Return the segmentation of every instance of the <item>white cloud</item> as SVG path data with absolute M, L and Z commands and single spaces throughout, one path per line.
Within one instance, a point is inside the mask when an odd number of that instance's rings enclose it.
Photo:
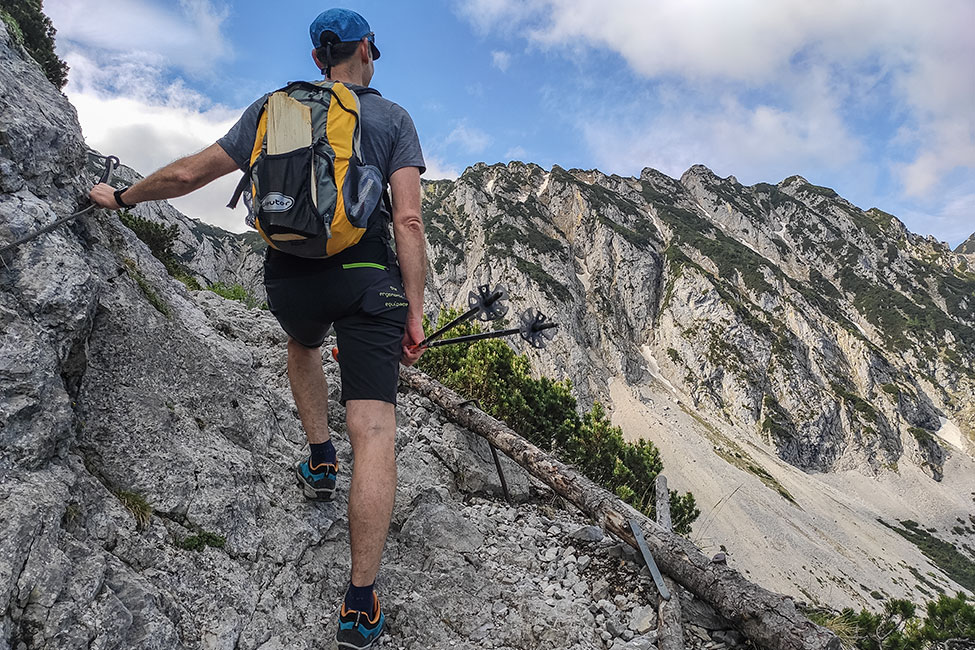
M 604 103 L 599 109 L 591 106 L 585 111 L 577 110 L 577 124 L 601 170 L 623 174 L 634 174 L 648 165 L 677 178 L 691 165 L 700 163 L 743 179 L 769 180 L 823 168 L 835 169 L 854 164 L 862 154 L 865 145 L 845 124 L 841 116 L 842 106 L 826 69 L 814 68 L 798 83 L 792 84 L 783 101 L 775 103 L 746 98 L 732 85 L 691 85 L 675 81 L 658 84 L 653 90 L 634 94 L 628 103 Z
M 199 151 L 223 135 L 243 110 L 216 105 L 203 95 L 186 87 L 179 75 L 210 76 L 234 54 L 229 41 L 221 31 L 230 10 L 208 0 L 184 0 L 162 3 L 145 0 L 116 0 L 107 3 L 88 0 L 47 0 L 44 7 L 57 29 L 59 53 L 70 65 L 69 82 L 64 91 L 77 109 L 87 144 L 104 153 L 117 155 L 122 162 L 145 176 L 177 158 Z M 170 201 L 186 214 L 234 231 L 243 230 L 243 206 L 231 211 L 224 208 L 237 182 L 233 175 L 218 180 L 188 196 Z
M 456 126 L 446 138 L 445 143 L 457 145 L 469 153 L 474 154 L 479 154 L 486 150 L 492 139 L 484 131 L 468 125 L 463 122 Z
M 202 150 L 227 132 L 243 110 L 210 105 L 198 94 L 185 88 L 181 83 L 164 84 L 159 71 L 147 66 L 130 65 L 125 57 L 113 65 L 101 66 L 78 52 L 69 52 L 65 57 L 72 70 L 65 92 L 75 107 L 88 145 L 103 153 L 117 155 L 122 162 L 145 176 L 177 158 Z M 188 196 L 172 200 L 173 205 L 189 216 L 238 232 L 243 229 L 244 209 L 240 205 L 234 212 L 224 208 L 236 185 L 237 175 L 229 175 Z M 117 95 L 104 89 L 110 83 L 125 94 Z
M 232 55 L 232 47 L 221 31 L 222 24 L 229 14 L 228 7 L 218 7 L 206 0 L 181 0 L 161 6 L 147 0 L 115 0 L 108 2 L 93 0 L 46 0 L 45 10 L 58 30 L 58 43 L 68 41 L 81 48 L 115 54 L 122 53 L 142 63 L 157 66 L 172 66 L 196 74 L 209 73 Z
M 493 65 L 503 72 L 506 72 L 510 65 L 512 57 L 510 53 L 503 51 L 492 51 L 491 53 Z
M 456 167 L 436 157 L 430 156 L 425 154 L 424 157 L 426 165 L 426 170 L 422 176 L 426 179 L 431 180 L 449 179 L 452 180 L 458 178 L 460 173 Z
M 455 3 L 456 9 L 460 15 L 468 19 L 477 30 L 484 34 L 493 31 L 509 31 L 513 33 L 521 28 L 522 23 L 530 19 L 538 12 L 546 8 L 544 2 L 531 2 L 523 0 L 461 0 Z
M 932 0 L 922 3 L 879 0 L 811 2 L 798 0 L 716 2 L 709 0 L 511 0 L 466 0 L 459 11 L 480 31 L 522 36 L 535 46 L 565 53 L 569 59 L 584 61 L 594 47 L 618 53 L 636 74 L 658 82 L 678 80 L 731 98 L 740 124 L 721 113 L 710 115 L 689 101 L 700 97 L 680 90 L 690 116 L 661 116 L 651 122 L 661 140 L 652 141 L 646 132 L 634 141 L 611 137 L 626 149 L 674 147 L 673 160 L 686 140 L 719 159 L 740 146 L 733 165 L 761 165 L 775 155 L 769 148 L 793 149 L 829 164 L 828 146 L 839 143 L 836 166 L 848 161 L 852 150 L 829 132 L 832 127 L 849 136 L 852 127 L 844 124 L 842 113 L 870 103 L 879 83 L 895 101 L 883 110 L 904 122 L 900 137 L 911 146 L 899 169 L 905 192 L 920 197 L 937 191 L 953 168 L 975 169 L 975 40 L 970 37 L 975 20 L 975 4 L 969 0 Z M 811 110 L 802 100 L 817 97 L 804 89 L 815 66 L 828 71 L 828 83 L 815 83 L 821 107 Z M 743 112 L 753 90 L 786 97 Z M 668 126 L 704 130 L 673 132 Z M 865 163 L 884 165 L 882 160 L 871 159 Z
M 645 166 L 652 166 L 676 178 L 692 164 L 702 163 L 717 170 L 728 170 L 742 178 L 771 179 L 815 166 L 839 167 L 852 163 L 859 154 L 859 144 L 845 130 L 834 114 L 826 113 L 819 115 L 806 111 L 790 112 L 765 105 L 749 108 L 741 104 L 733 97 L 727 97 L 716 110 L 670 110 L 656 114 L 649 119 L 637 117 L 593 121 L 581 126 L 590 148 L 596 155 L 599 169 L 629 175 Z
M 517 160 L 524 161 L 528 158 L 528 153 L 523 147 L 516 145 L 510 149 L 504 154 L 504 158 L 508 160 Z
M 948 179 L 947 188 L 943 196 L 939 196 L 938 200 L 916 201 L 897 216 L 913 231 L 924 234 L 936 233 L 938 238 L 945 241 L 953 248 L 975 233 L 975 180 L 962 178 L 960 174 L 955 173 Z

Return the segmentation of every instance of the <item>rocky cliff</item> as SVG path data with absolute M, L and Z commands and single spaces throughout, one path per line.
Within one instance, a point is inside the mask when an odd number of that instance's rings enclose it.
M 956 253 L 962 254 L 970 256 L 975 255 L 975 232 L 967 240 L 959 245 L 955 250 Z
M 794 176 L 776 185 L 745 186 L 695 165 L 678 181 L 647 168 L 639 179 L 513 163 L 469 168 L 458 181 L 427 185 L 425 211 L 432 248 L 434 287 L 447 303 L 482 281 L 507 279 L 519 287 L 514 304 L 539 304 L 563 325 L 562 346 L 556 354 L 538 355 L 538 364 L 551 373 L 570 377 L 593 399 L 607 399 L 611 377 L 622 377 L 633 386 L 659 378 L 678 388 L 698 410 L 715 415 L 799 468 L 824 471 L 854 467 L 873 473 L 906 460 L 922 466 L 935 480 L 941 477 L 945 451 L 937 436 L 944 418 L 958 423 L 962 436 L 949 442 L 972 452 L 975 374 L 975 276 L 962 258 L 937 241 L 909 233 L 898 219 L 877 209 L 862 211 L 828 190 Z
M 890 529 L 920 522 L 954 550 L 970 575 L 973 566 L 969 523 L 975 490 L 975 276 L 967 259 L 933 238 L 911 234 L 898 219 L 878 209 L 863 210 L 796 175 L 776 184 L 746 186 L 696 165 L 677 180 L 647 168 L 638 179 L 513 162 L 506 165 L 474 165 L 456 180 L 425 184 L 424 217 L 431 249 L 430 304 L 459 304 L 477 284 L 502 282 L 510 287 L 515 310 L 535 305 L 561 325 L 559 337 L 543 352 L 525 349 L 537 369 L 553 377 L 571 379 L 584 400 L 608 401 L 628 437 L 650 439 L 663 449 L 666 468 L 681 488 L 693 491 L 706 514 L 697 539 L 718 548 L 742 548 L 759 581 L 824 602 L 870 605 L 871 593 L 920 598 L 931 590 L 909 565 L 932 562 Z
M 178 263 L 187 269 L 191 277 L 204 288 L 220 282 L 225 285 L 240 285 L 256 298 L 258 303 L 265 302 L 262 268 L 265 245 L 259 234 L 253 230 L 242 234 L 232 233 L 198 220 L 187 217 L 166 202 L 161 202 L 150 207 L 137 205 L 132 211 L 135 215 L 171 227 L 176 225 L 176 236 L 173 241 L 172 252 Z M 112 184 L 117 187 L 133 184 L 143 176 L 123 164 L 114 173 Z M 103 172 L 103 163 L 90 156 L 87 170 L 97 177 Z
M 271 650 L 330 647 L 336 611 L 349 572 L 345 491 L 333 504 L 306 503 L 293 481 L 293 465 L 304 452 L 304 439 L 287 385 L 284 336 L 270 314 L 178 283 L 114 212 L 96 211 L 7 252 L 0 272 L 0 648 L 231 648 Z M 632 551 L 571 513 L 509 460 L 502 461 L 514 503 L 502 501 L 494 464 L 484 441 L 447 422 L 437 407 L 417 395 L 403 394 L 398 409 L 399 487 L 379 590 L 391 625 L 387 647 L 432 650 L 452 648 L 655 649 L 655 595 Z M 0 29 L 0 244 L 11 242 L 77 209 L 93 180 L 74 110 Z M 201 279 L 219 278 L 231 264 L 225 234 L 208 235 L 163 204 L 138 207 L 145 219 L 185 225 L 186 259 Z M 683 594 L 688 648 L 745 646 L 743 638 L 706 607 Z M 330 402 L 331 425 L 343 468 L 352 464 L 342 414 L 334 393 Z M 325 362 L 330 385 L 337 387 L 337 364 Z

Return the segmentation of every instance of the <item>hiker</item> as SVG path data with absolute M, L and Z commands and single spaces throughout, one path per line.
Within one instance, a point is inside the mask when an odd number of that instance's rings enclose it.
M 342 82 L 358 96 L 361 106 L 361 162 L 378 167 L 383 187 L 390 186 L 395 253 L 390 247 L 388 216 L 381 200 L 359 242 L 324 260 L 293 256 L 268 246 L 263 275 L 269 306 L 288 336 L 288 378 L 311 449 L 310 455 L 296 466 L 297 479 L 307 499 L 332 500 L 339 467 L 327 424 L 328 394 L 320 347 L 333 324 L 340 352 L 341 397 L 355 461 L 349 491 L 348 511 L 352 567 L 349 586 L 339 613 L 338 648 L 370 648 L 382 632 L 384 618 L 374 587 L 392 513 L 397 475 L 394 456 L 395 410 L 399 362 L 412 366 L 424 351 L 413 347 L 424 339 L 421 321 L 426 267 L 425 242 L 420 210 L 420 177 L 425 167 L 415 127 L 407 111 L 368 88 L 379 54 L 373 32 L 363 17 L 347 9 L 329 9 L 311 23 L 312 58 L 327 80 Z M 129 187 L 118 191 L 105 184 L 96 185 L 89 194 L 94 203 L 114 210 L 144 202 L 182 196 L 236 169 L 248 171 L 266 95 L 252 104 L 224 137 L 199 153 L 178 160 Z

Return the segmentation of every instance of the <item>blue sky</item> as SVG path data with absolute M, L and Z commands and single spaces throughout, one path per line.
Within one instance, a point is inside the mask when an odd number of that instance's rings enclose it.
M 796 173 L 835 190 L 862 208 L 877 206 L 900 217 L 911 230 L 957 245 L 975 230 L 975 1 L 931 0 L 921 3 L 886 0 L 433 0 L 411 2 L 346 1 L 369 20 L 382 53 L 372 85 L 412 113 L 428 163 L 428 178 L 454 178 L 473 162 L 531 161 L 548 168 L 555 164 L 633 176 L 650 166 L 676 178 L 692 164 L 703 163 L 721 176 L 734 175 L 741 183 L 777 182 Z M 326 5 L 303 1 L 275 2 L 203 0 L 45 0 L 44 6 L 58 31 L 58 52 L 72 67 L 65 92 L 76 106 L 88 143 L 144 173 L 214 142 L 258 95 L 298 78 L 316 78 L 307 26 Z M 237 178 L 229 178 L 174 203 L 187 214 L 240 232 L 243 217 L 223 208 Z

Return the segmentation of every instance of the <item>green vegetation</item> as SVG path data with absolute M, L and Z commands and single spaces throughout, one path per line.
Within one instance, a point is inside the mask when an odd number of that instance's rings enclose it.
M 62 519 L 63 524 L 70 526 L 76 523 L 82 515 L 82 511 L 80 505 L 75 502 L 70 502 L 66 507 Z
M 894 383 L 885 383 L 881 385 L 882 390 L 886 393 L 896 397 L 900 396 L 902 390 Z
M 145 277 L 139 270 L 135 262 L 130 259 L 126 258 L 123 260 L 128 272 L 149 302 L 155 309 L 168 318 L 172 315 L 169 307 L 165 301 L 159 296 Z
M 882 612 L 877 614 L 864 609 L 857 613 L 851 607 L 838 612 L 827 610 L 818 610 L 806 613 L 811 620 L 832 630 L 842 640 L 844 648 L 854 648 L 858 650 L 924 650 L 931 647 L 931 643 L 953 639 L 975 639 L 975 609 L 963 593 L 958 593 L 954 598 L 943 594 L 936 600 L 928 602 L 925 608 L 926 617 L 922 620 L 917 614 L 917 605 L 903 599 L 893 599 L 886 602 Z
M 637 247 L 642 248 L 647 248 L 653 241 L 651 237 L 645 232 L 639 232 L 626 227 L 600 214 L 598 218 L 599 223 L 609 228 L 621 236 L 627 241 Z
M 169 274 L 176 279 L 180 280 L 189 290 L 198 290 L 202 288 L 191 272 L 173 252 L 172 247 L 179 233 L 179 227 L 175 224 L 167 226 L 133 214 L 127 210 L 123 210 L 119 214 L 120 219 L 124 225 L 134 232 L 139 239 L 149 248 L 151 253 L 163 264 Z
M 546 223 L 546 218 L 532 199 L 523 202 L 511 201 L 497 195 L 495 199 L 501 209 L 500 213 L 490 218 L 485 222 L 486 242 L 488 246 L 502 244 L 510 248 L 517 242 L 543 254 L 563 254 L 567 251 L 564 243 L 542 232 L 535 223 Z
M 903 351 L 917 345 L 917 341 L 932 336 L 942 340 L 946 332 L 950 332 L 961 348 L 975 348 L 975 329 L 952 319 L 934 303 L 930 297 L 922 292 L 914 293 L 911 298 L 892 288 L 879 285 L 860 276 L 857 271 L 857 265 L 845 259 L 840 272 L 840 283 L 843 289 L 854 294 L 853 301 L 858 311 L 879 329 L 886 340 L 894 349 Z M 951 309 L 960 310 L 960 303 L 968 290 L 969 297 L 975 289 L 975 283 L 956 276 L 951 281 L 943 280 L 942 292 L 947 294 L 946 301 L 951 300 Z M 946 359 L 963 368 L 963 364 L 947 355 Z
M 948 313 L 962 319 L 970 321 L 975 320 L 975 275 L 968 273 L 960 273 L 954 270 L 949 273 L 945 271 L 938 284 L 939 293 L 944 297 Z
M 0 17 L 6 25 L 13 40 L 24 47 L 27 52 L 41 67 L 49 81 L 58 88 L 63 88 L 67 81 L 68 66 L 55 54 L 55 40 L 56 30 L 47 16 L 43 13 L 42 0 L 0 0 Z
M 911 426 L 913 427 L 909 427 L 908 432 L 921 444 L 929 443 L 933 439 L 930 431 L 922 428 Z
M 553 300 L 558 302 L 565 303 L 569 302 L 572 296 L 568 288 L 563 284 L 558 281 L 539 265 L 533 262 L 528 261 L 517 255 L 509 254 L 509 257 L 513 260 L 517 269 L 522 273 L 528 276 L 530 280 L 540 286 L 545 293 Z
M 764 416 L 761 426 L 762 431 L 768 435 L 775 442 L 778 448 L 783 442 L 795 439 L 795 427 L 791 417 L 773 396 L 766 393 L 763 398 L 763 406 Z
M 757 334 L 763 335 L 768 339 L 773 339 L 774 335 L 769 325 L 753 313 L 743 300 L 743 296 L 733 284 L 726 282 L 721 282 L 711 273 L 690 259 L 678 246 L 671 244 L 664 252 L 664 256 L 667 261 L 669 270 L 675 277 L 679 277 L 676 270 L 684 267 L 696 269 L 705 277 L 714 279 L 712 285 L 724 302 L 730 306 L 738 318 Z M 665 301 L 669 301 L 669 296 L 665 294 Z M 671 286 L 667 289 L 672 291 Z
M 153 510 L 144 497 L 134 491 L 118 490 L 114 493 L 119 502 L 132 514 L 140 529 L 149 523 Z
M 831 188 L 804 183 L 797 186 L 796 191 L 814 194 L 830 199 L 838 197 L 838 194 Z
M 930 560 L 943 571 L 951 579 L 967 589 L 975 591 L 975 561 L 963 554 L 952 544 L 935 537 L 928 531 L 921 529 L 916 522 L 909 520 L 900 521 L 901 527 L 889 524 L 878 518 L 880 523 L 894 531 L 913 543 Z
M 761 201 L 761 197 L 756 197 L 754 192 L 745 192 L 743 186 L 729 178 L 724 179 L 720 179 L 718 183 L 711 185 L 711 188 L 720 199 L 740 212 L 744 214 L 759 216 L 769 211 L 764 209 Z
M 250 309 L 268 309 L 267 303 L 262 303 L 242 285 L 238 284 L 229 285 L 222 282 L 218 282 L 208 287 L 209 290 L 216 294 L 228 299 L 237 301 L 242 303 Z
M 865 400 L 859 396 L 836 383 L 831 383 L 831 387 L 835 394 L 845 401 L 850 403 L 857 412 L 865 416 L 869 422 L 875 422 L 878 416 L 877 410 Z
M 176 544 L 182 549 L 199 552 L 203 550 L 207 547 L 219 548 L 223 548 L 226 542 L 225 537 L 204 531 L 197 533 L 199 534 L 188 536 Z
M 621 428 L 611 425 L 602 406 L 596 402 L 591 410 L 580 417 L 569 381 L 556 382 L 546 377 L 533 378 L 527 356 L 515 354 L 503 341 L 485 340 L 462 346 L 446 346 L 430 350 L 421 359 L 417 367 L 468 398 L 476 400 L 486 412 L 507 422 L 512 429 L 539 447 L 548 450 L 647 515 L 654 517 L 654 480 L 663 468 L 658 451 L 652 443 L 642 440 L 632 443 L 624 441 Z M 687 534 L 699 513 L 691 492 L 683 495 L 671 492 L 671 514 L 675 532 Z M 478 333 L 477 323 L 465 323 L 450 333 L 454 336 Z M 442 310 L 437 325 L 445 325 L 459 313 L 455 310 Z
M 745 287 L 757 294 L 774 291 L 772 285 L 765 279 L 764 268 L 777 278 L 782 279 L 782 272 L 762 256 L 730 237 L 712 228 L 709 223 L 690 210 L 671 205 L 661 205 L 656 205 L 658 217 L 673 231 L 675 241 L 667 248 L 679 250 L 675 242 L 690 245 L 708 257 L 718 269 L 718 276 L 733 283 L 739 276 Z
M 464 259 L 464 237 L 449 217 L 443 213 L 443 201 L 449 190 L 449 184 L 437 183 L 424 183 L 424 188 L 422 208 L 422 217 L 424 224 L 426 237 L 433 251 L 447 251 L 450 256 L 440 255 L 433 260 L 434 267 L 438 273 L 443 272 L 448 263 L 458 264 Z

